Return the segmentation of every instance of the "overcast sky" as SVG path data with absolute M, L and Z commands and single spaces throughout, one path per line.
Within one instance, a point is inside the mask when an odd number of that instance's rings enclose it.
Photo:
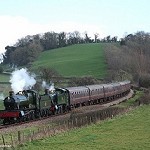
M 6 46 L 15 44 L 19 38 L 25 37 L 27 35 L 32 35 L 40 33 L 44 33 L 50 31 L 59 32 L 63 31 L 68 32 L 72 32 L 76 30 L 82 33 L 87 32 L 90 36 L 98 32 L 101 38 L 109 35 L 114 36 L 122 37 L 126 34 L 135 33 L 138 31 L 150 32 L 150 0 L 0 0 L 0 53 L 4 52 Z

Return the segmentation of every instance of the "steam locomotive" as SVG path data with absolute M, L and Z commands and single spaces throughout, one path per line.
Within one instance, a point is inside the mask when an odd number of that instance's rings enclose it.
M 46 116 L 53 115 L 57 113 L 63 113 L 69 111 L 73 108 L 89 105 L 106 103 L 110 101 L 112 101 L 120 97 L 122 97 L 128 94 L 130 90 L 131 86 L 130 81 L 123 81 L 121 82 L 112 83 L 108 84 L 92 85 L 76 87 L 60 88 L 55 88 L 52 92 L 45 88 L 45 92 L 43 95 L 39 95 L 37 91 L 33 90 L 27 90 L 21 91 L 14 95 L 13 91 L 9 91 L 9 96 L 4 99 L 4 104 L 5 110 L 0 110 L 0 119 L 4 120 L 3 121 L 3 124 L 7 124 L 28 120 L 32 120 L 32 119 Z

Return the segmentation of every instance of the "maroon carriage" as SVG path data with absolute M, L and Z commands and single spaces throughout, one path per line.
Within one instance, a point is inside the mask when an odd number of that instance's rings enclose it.
M 103 85 L 88 85 L 90 86 L 86 86 L 89 88 L 90 92 L 90 102 L 95 104 L 100 103 L 104 101 L 104 89 Z
M 65 89 L 68 91 L 70 101 L 70 105 L 74 107 L 79 107 L 80 105 L 84 105 L 88 102 L 90 98 L 89 97 L 89 89 L 87 87 L 81 86 L 79 87 L 69 87 Z

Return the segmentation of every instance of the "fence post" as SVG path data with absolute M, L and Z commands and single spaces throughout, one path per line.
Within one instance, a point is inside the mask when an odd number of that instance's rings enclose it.
M 4 135 L 2 135 L 2 139 L 4 148 L 5 150 L 5 142 Z
M 32 134 L 32 140 L 36 139 L 35 138 L 35 131 L 33 129 Z
M 22 133 L 22 140 L 24 143 L 25 139 L 25 135 L 23 131 Z
M 11 133 L 10 137 L 11 135 L 11 146 L 14 147 L 15 147 L 13 140 L 13 135 Z
M 18 139 L 19 145 L 21 142 L 21 133 L 22 132 L 18 131 Z

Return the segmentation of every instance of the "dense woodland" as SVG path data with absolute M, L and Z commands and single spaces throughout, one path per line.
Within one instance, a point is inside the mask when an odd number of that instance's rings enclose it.
M 109 78 L 116 80 L 116 78 L 127 78 L 131 80 L 132 81 L 134 81 L 140 85 L 145 87 L 149 87 L 150 85 L 150 33 L 146 33 L 142 31 L 134 34 L 130 34 L 128 35 L 123 39 L 121 39 L 120 45 L 116 46 L 117 45 L 108 44 L 105 49 L 105 51 L 106 57 L 110 72 L 109 74 L 111 77 Z

